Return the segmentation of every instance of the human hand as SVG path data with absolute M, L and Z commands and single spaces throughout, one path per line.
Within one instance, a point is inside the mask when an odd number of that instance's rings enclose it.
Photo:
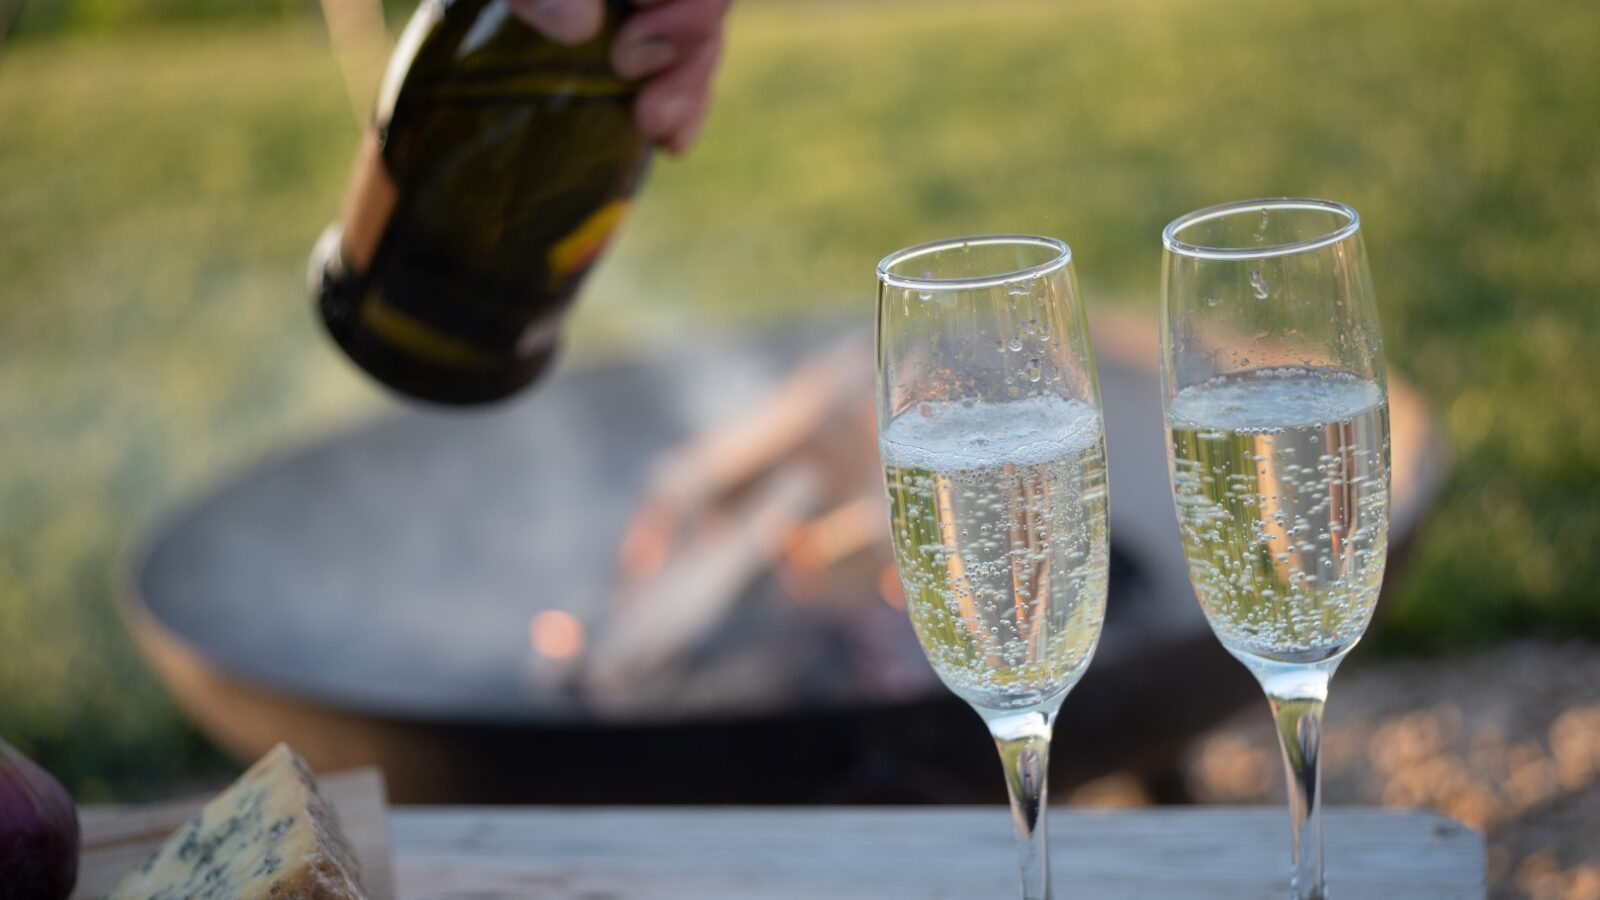
M 723 19 L 732 0 L 633 0 L 639 8 L 622 27 L 611 50 L 612 67 L 624 78 L 645 80 L 635 104 L 635 122 L 642 133 L 674 153 L 684 152 L 694 143 L 708 110 L 710 83 L 722 49 Z M 572 45 L 590 40 L 601 30 L 605 0 L 507 0 L 518 15 L 553 40 Z

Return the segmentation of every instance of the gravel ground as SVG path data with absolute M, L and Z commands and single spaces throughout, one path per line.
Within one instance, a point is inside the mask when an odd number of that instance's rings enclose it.
M 1361 663 L 1358 656 L 1335 677 L 1324 728 L 1324 802 L 1436 808 L 1483 830 L 1488 837 L 1491 897 L 1543 900 L 1600 900 L 1600 645 L 1526 641 L 1465 656 Z M 1187 787 L 1199 803 L 1282 802 L 1282 767 L 1265 705 L 1245 711 L 1196 742 L 1187 765 Z

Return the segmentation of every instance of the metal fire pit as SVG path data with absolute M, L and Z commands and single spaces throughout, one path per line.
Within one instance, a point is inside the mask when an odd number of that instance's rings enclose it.
M 143 650 L 195 722 L 241 760 L 287 739 L 321 770 L 373 763 L 384 767 L 394 798 L 406 802 L 959 802 L 1004 796 L 991 744 L 975 716 L 941 687 L 921 657 L 904 614 L 882 602 L 868 578 L 849 618 L 791 601 L 774 577 L 757 582 L 699 655 L 684 687 L 618 713 L 597 710 L 564 688 L 529 646 L 529 618 L 550 608 L 587 618 L 610 599 L 618 543 L 656 458 L 713 423 L 758 403 L 795 363 L 840 333 L 827 331 L 715 341 L 661 357 L 563 373 L 524 399 L 493 412 L 466 415 L 408 409 L 260 467 L 164 524 L 133 563 L 124 611 Z M 1188 738 L 1257 695 L 1256 687 L 1209 633 L 1185 577 L 1168 493 L 1151 323 L 1111 319 L 1096 333 L 1111 461 L 1113 566 L 1106 632 L 1090 671 L 1062 709 L 1053 772 L 1061 788 L 1115 769 L 1142 772 L 1159 782 Z M 1404 542 L 1433 494 L 1439 468 L 1432 429 L 1409 392 L 1399 386 L 1394 395 L 1395 541 Z

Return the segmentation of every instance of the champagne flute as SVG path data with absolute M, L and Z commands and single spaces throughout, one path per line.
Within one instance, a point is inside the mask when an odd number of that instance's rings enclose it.
M 1293 898 L 1325 899 L 1320 818 L 1319 742 L 1324 704 L 1331 674 L 1364 633 L 1378 597 L 1386 560 L 1390 472 L 1387 390 L 1378 318 L 1356 211 L 1343 204 L 1305 198 L 1233 202 L 1181 216 L 1165 228 L 1162 333 L 1164 394 L 1171 479 L 1188 572 L 1205 614 L 1220 642 L 1254 674 L 1268 696 L 1284 755 L 1292 827 Z
M 1025 900 L 1046 900 L 1050 895 L 1046 818 L 1048 752 L 1054 719 L 1067 692 L 1083 675 L 1098 641 L 1104 616 L 1108 566 L 1108 506 L 1103 431 L 1094 363 L 1068 247 L 1055 239 L 1025 236 L 984 236 L 922 244 L 890 255 L 878 265 L 877 400 L 881 455 L 885 470 L 895 552 L 911 622 L 940 680 L 978 711 L 999 749 L 1015 819 Z

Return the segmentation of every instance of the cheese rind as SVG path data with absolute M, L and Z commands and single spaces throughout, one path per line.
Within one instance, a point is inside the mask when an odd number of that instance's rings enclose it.
M 288 745 L 279 744 L 169 839 L 159 851 L 114 888 L 108 900 L 366 900 L 358 879 L 358 866 L 331 808 L 321 796 L 308 766 Z

